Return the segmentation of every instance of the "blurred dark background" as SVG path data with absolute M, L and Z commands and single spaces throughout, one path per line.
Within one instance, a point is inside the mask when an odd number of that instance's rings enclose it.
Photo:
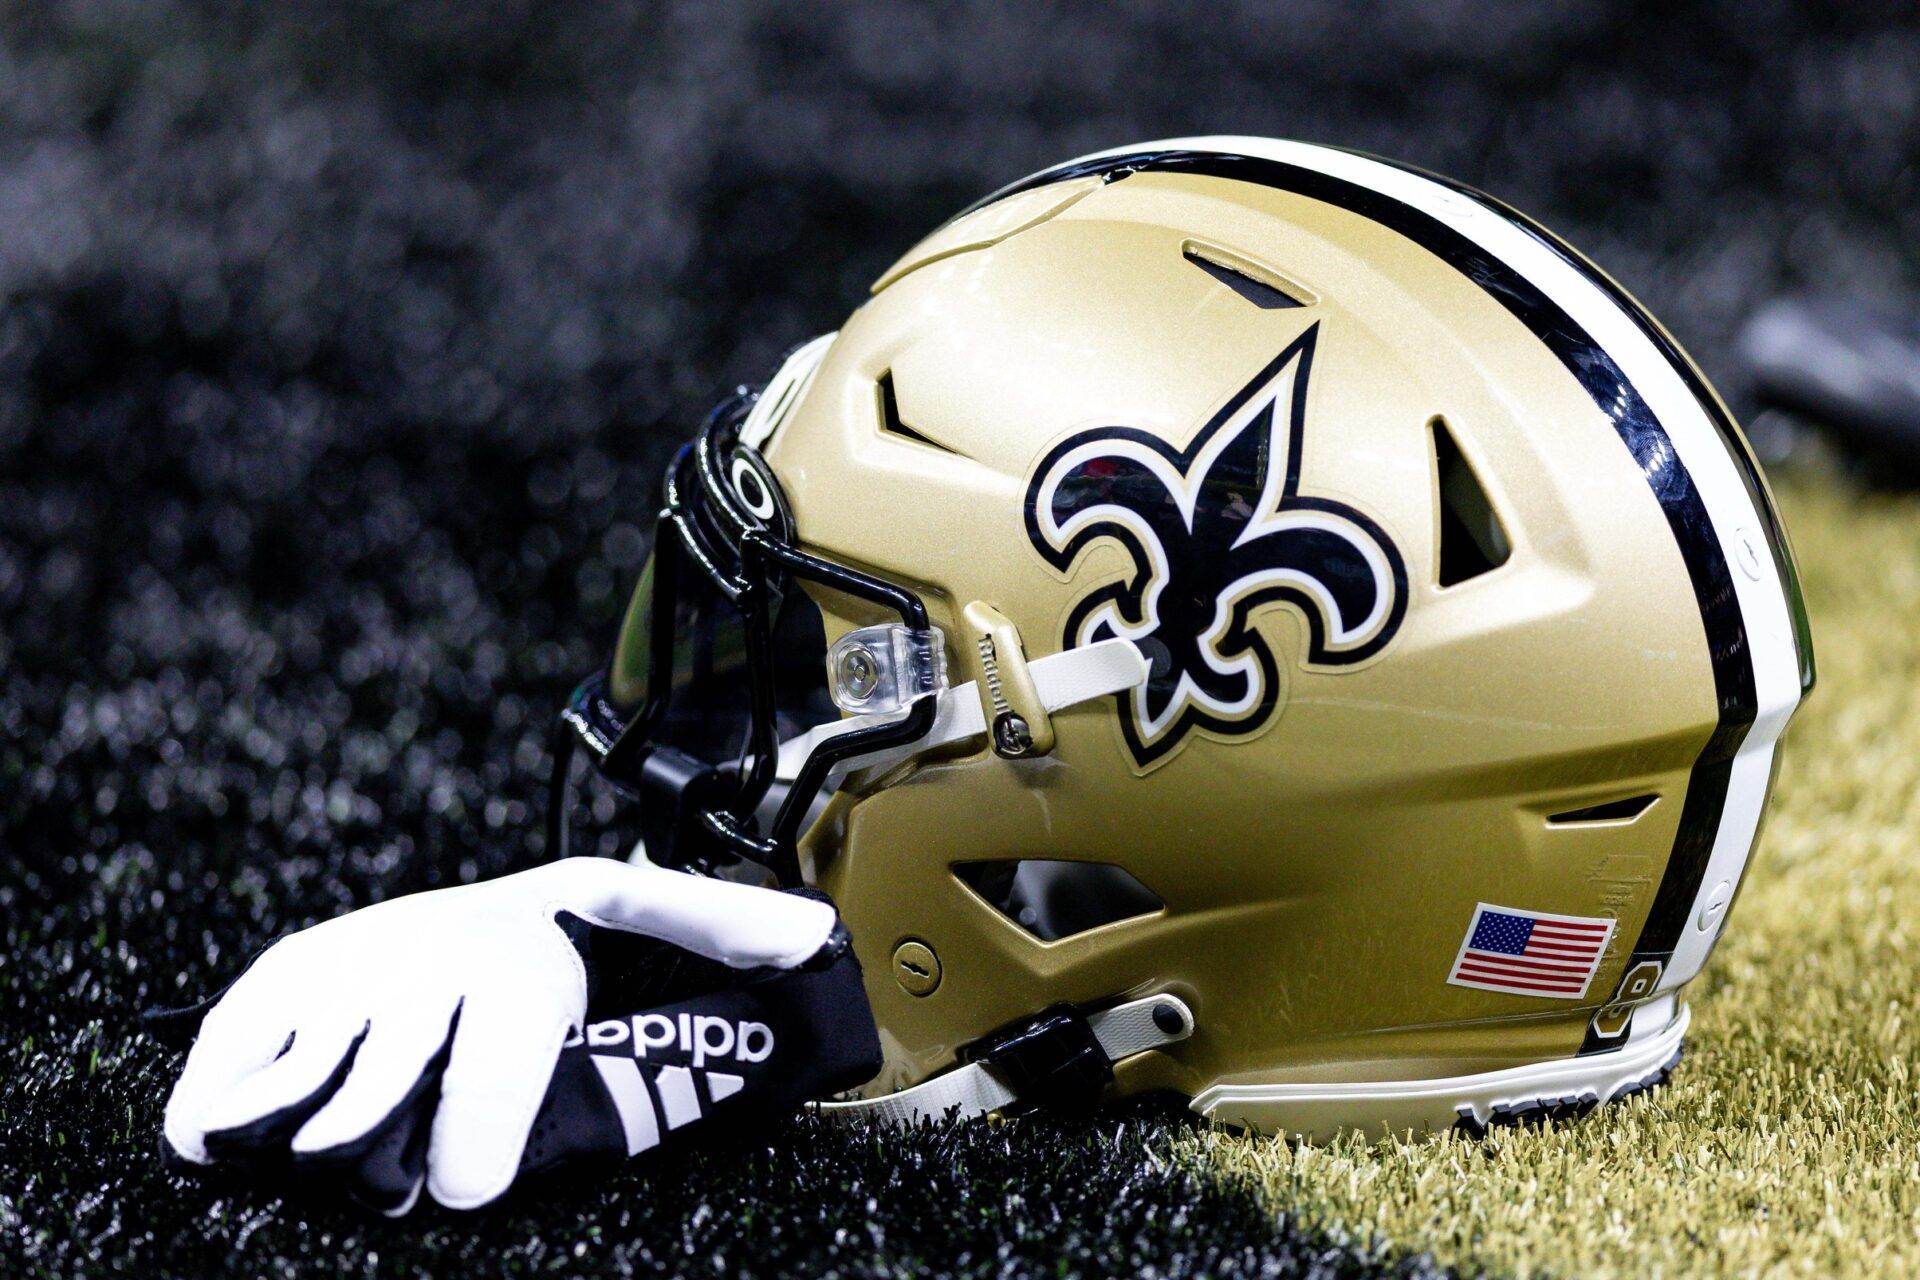
M 1592 255 L 1659 314 L 1743 409 L 1752 407 L 1732 339 L 1754 305 L 1785 287 L 1889 297 L 1920 286 L 1920 39 L 1911 4 L 1287 3 L 550 5 L 518 0 L 287 4 L 18 0 L 0 5 L 0 922 L 0 1244 L 54 1275 L 87 1256 L 163 1259 L 169 1226 L 122 1237 L 117 1205 L 145 1195 L 193 1217 L 211 1195 L 157 1174 L 149 1145 L 173 1062 L 130 1022 L 135 1009 L 211 990 L 274 934 L 393 892 L 488 874 L 536 858 L 547 719 L 573 679 L 598 662 L 639 561 L 657 465 L 731 383 L 764 377 L 785 347 L 836 324 L 888 262 L 943 217 L 1001 183 L 1084 150 L 1182 133 L 1263 132 L 1372 150 L 1465 179 L 1539 217 Z M 195 1225 L 217 1257 L 238 1226 Z

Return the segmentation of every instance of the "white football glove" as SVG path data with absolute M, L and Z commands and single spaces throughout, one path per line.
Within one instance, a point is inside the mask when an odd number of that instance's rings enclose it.
M 179 1160 L 343 1175 L 350 1193 L 394 1216 L 409 1210 L 423 1185 L 441 1205 L 471 1209 L 500 1197 L 520 1173 L 584 1155 L 623 1156 L 654 1148 L 705 1120 L 759 1120 L 868 1078 L 878 1066 L 878 1044 L 844 929 L 826 900 L 611 860 L 575 857 L 489 882 L 418 894 L 365 908 L 276 941 L 211 1005 L 165 1110 L 164 1142 Z

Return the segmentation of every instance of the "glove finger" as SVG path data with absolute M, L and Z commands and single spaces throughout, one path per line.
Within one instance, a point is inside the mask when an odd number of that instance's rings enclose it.
M 208 1110 L 206 1148 L 214 1158 L 254 1162 L 263 1157 L 284 1158 L 291 1135 L 336 1091 L 351 1069 L 355 1051 L 365 1033 L 366 1025 L 328 1019 L 298 1029 L 287 1052 L 238 1082 L 224 1099 Z
M 428 1190 L 435 1200 L 451 1209 L 475 1208 L 501 1196 L 510 1186 L 570 1025 L 564 1016 L 552 1016 L 543 1026 L 535 1018 L 548 1018 L 544 1007 L 507 995 L 483 1001 L 470 998 L 464 1003 L 441 1084 L 441 1099 L 433 1120 L 428 1155 Z
M 453 1032 L 456 1001 L 450 998 L 435 1006 L 378 1019 L 370 1028 L 356 1055 L 353 1070 L 325 1104 L 303 1124 L 290 1143 L 294 1155 L 322 1162 L 359 1156 L 359 1148 L 394 1112 L 423 1090 L 430 1074 L 437 1076 L 436 1057 L 444 1064 L 444 1054 Z
M 367 1150 L 354 1165 L 348 1184 L 348 1193 L 355 1201 L 395 1219 L 408 1213 L 417 1201 L 424 1183 L 432 1116 L 437 1093 L 438 1066 L 433 1069 L 432 1087 L 395 1110 L 373 1135 Z
M 217 1009 L 207 1017 L 170 1094 L 163 1122 L 163 1134 L 167 1147 L 180 1158 L 198 1165 L 211 1162 L 205 1145 L 209 1113 L 222 1104 L 237 1084 L 270 1063 L 287 1047 L 292 1028 L 288 1020 L 231 1016 L 235 1011 Z
M 603 859 L 585 858 L 566 861 L 599 864 L 581 873 L 580 892 L 570 895 L 566 906 L 609 927 L 644 933 L 735 968 L 769 966 L 786 969 L 804 964 L 829 942 L 838 918 L 831 904 L 814 898 L 657 867 L 616 864 Z
M 431 1122 L 458 1017 L 457 1003 L 436 1035 L 437 1019 L 429 1013 L 375 1025 L 357 1054 L 353 1070 L 334 1097 L 302 1127 L 292 1142 L 296 1162 L 302 1165 L 345 1165 L 348 1194 L 356 1201 L 389 1217 L 402 1217 L 414 1206 L 423 1187 Z

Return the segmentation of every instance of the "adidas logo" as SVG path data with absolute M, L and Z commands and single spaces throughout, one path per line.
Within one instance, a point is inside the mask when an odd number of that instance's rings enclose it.
M 742 1075 L 706 1068 L 709 1061 L 760 1063 L 770 1058 L 775 1046 L 775 1035 L 765 1023 L 685 1013 L 672 1017 L 654 1012 L 589 1024 L 583 1033 L 571 1033 L 565 1046 L 591 1048 L 590 1059 L 619 1115 L 630 1156 L 657 1146 L 663 1133 L 700 1119 L 704 1104 L 710 1106 L 739 1093 L 746 1083 Z M 646 1063 L 650 1053 L 669 1052 L 691 1059 L 692 1065 Z M 606 1049 L 629 1051 L 606 1054 Z
M 655 1013 L 638 1014 L 629 1019 L 613 1019 L 587 1025 L 583 1038 L 578 1032 L 569 1034 L 566 1047 L 577 1047 L 583 1042 L 594 1050 L 631 1044 L 634 1058 L 647 1059 L 650 1051 L 675 1050 L 691 1059 L 693 1067 L 704 1067 L 709 1059 L 729 1058 L 744 1063 L 762 1063 L 772 1054 L 775 1043 L 773 1032 L 766 1024 L 754 1021 L 736 1021 L 709 1015 L 695 1015 L 683 1012 L 676 1017 Z

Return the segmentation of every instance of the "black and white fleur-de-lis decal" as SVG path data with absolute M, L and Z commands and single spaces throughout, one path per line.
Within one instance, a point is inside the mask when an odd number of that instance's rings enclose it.
M 1268 641 L 1249 619 L 1261 605 L 1282 601 L 1297 609 L 1306 626 L 1304 665 L 1334 669 L 1378 654 L 1399 628 L 1408 598 L 1403 557 L 1377 524 L 1349 504 L 1299 493 L 1308 387 L 1318 325 L 1307 330 L 1231 399 L 1182 451 L 1144 430 L 1104 426 L 1079 432 L 1050 450 L 1035 471 L 1025 510 L 1030 542 L 1055 570 L 1068 577 L 1083 551 L 1106 539 L 1125 549 L 1134 565 L 1128 577 L 1100 585 L 1076 602 L 1065 620 L 1062 643 L 1071 648 L 1116 635 L 1138 643 L 1152 667 L 1146 684 L 1119 696 L 1122 732 L 1138 767 L 1149 768 L 1167 758 L 1197 729 L 1228 739 L 1256 734 L 1272 723 L 1281 695 L 1281 671 Z

